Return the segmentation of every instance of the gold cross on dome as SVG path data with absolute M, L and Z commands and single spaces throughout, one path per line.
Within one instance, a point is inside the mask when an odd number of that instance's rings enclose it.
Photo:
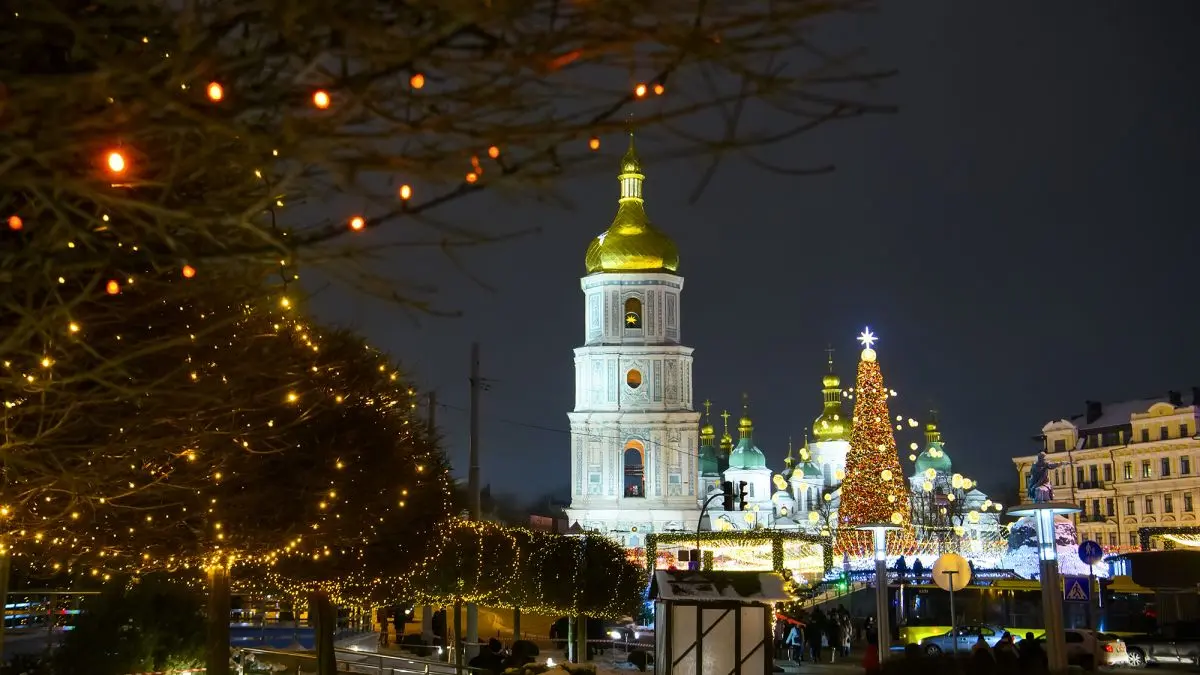
M 703 403 L 704 408 L 706 417 L 709 415 L 712 403 L 711 401 L 706 399 Z
M 722 417 L 726 428 L 728 428 L 728 420 L 730 416 L 730 413 L 726 410 L 721 413 L 721 417 Z

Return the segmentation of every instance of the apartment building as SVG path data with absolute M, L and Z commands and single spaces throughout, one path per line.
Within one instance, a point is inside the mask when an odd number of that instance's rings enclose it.
M 1196 518 L 1200 504 L 1200 440 L 1197 427 L 1200 413 L 1200 387 L 1193 387 L 1186 405 L 1183 392 L 1169 391 L 1166 396 L 1113 403 L 1087 402 L 1084 414 L 1047 423 L 1036 438 L 1050 461 L 1063 464 L 1051 472 L 1056 501 L 1077 503 L 1082 511 L 1075 517 L 1079 540 L 1090 539 L 1113 551 L 1136 550 L 1139 545 L 1138 530 L 1143 527 L 1192 527 L 1200 525 Z M 1026 501 L 1031 468 L 1037 458 L 1036 453 L 1013 458 L 1020 480 L 1022 501 Z M 1162 542 L 1152 539 L 1151 546 L 1158 549 Z

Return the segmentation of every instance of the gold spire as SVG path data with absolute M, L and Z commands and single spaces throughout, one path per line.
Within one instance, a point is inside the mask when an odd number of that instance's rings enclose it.
M 929 420 L 925 426 L 925 433 L 926 443 L 929 444 L 941 442 L 942 439 L 938 425 L 937 410 L 930 410 L 929 415 Z
M 679 264 L 678 250 L 673 240 L 652 226 L 644 208 L 643 185 L 645 177 L 631 131 L 628 149 L 622 159 L 619 176 L 620 192 L 618 211 L 608 230 L 594 239 L 588 247 L 585 263 L 588 274 L 603 272 L 676 272 Z
M 789 437 L 788 442 L 788 447 L 787 454 L 784 460 L 786 467 L 790 468 L 794 462 L 793 455 L 793 448 L 792 439 L 793 438 Z
M 842 409 L 842 391 L 840 385 L 840 379 L 834 372 L 832 355 L 834 350 L 830 347 L 826 350 L 828 373 L 822 378 L 823 410 L 821 414 L 814 422 L 813 431 L 818 441 L 849 440 L 850 428 Z
M 739 438 L 751 438 L 753 430 L 753 424 L 749 414 L 749 407 L 748 394 L 743 392 L 743 414 L 739 421 L 738 429 L 739 431 Z
M 724 423 L 724 430 L 720 440 L 720 448 L 728 454 L 732 450 L 733 444 L 733 439 L 729 432 L 729 421 L 730 413 L 726 410 L 724 410 L 721 415 Z
M 702 443 L 706 440 L 710 445 L 714 437 L 715 431 L 710 419 L 711 403 L 710 399 L 703 402 L 704 410 L 704 423 L 700 429 L 700 435 Z

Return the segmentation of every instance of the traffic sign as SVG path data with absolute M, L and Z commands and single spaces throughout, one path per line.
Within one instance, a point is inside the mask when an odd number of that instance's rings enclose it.
M 1090 602 L 1091 586 L 1088 577 L 1070 576 L 1064 577 L 1064 598 L 1066 601 L 1079 602 Z
M 1103 551 L 1100 545 L 1094 541 L 1089 540 L 1085 540 L 1078 545 L 1078 556 L 1083 563 L 1090 566 L 1094 565 L 1103 559 Z

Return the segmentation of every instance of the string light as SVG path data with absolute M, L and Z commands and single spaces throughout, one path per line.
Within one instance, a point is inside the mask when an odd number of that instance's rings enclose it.
M 196 276 L 196 271 L 194 267 L 190 265 L 185 264 L 182 269 L 182 273 L 183 277 L 190 279 Z
M 327 109 L 331 103 L 330 95 L 324 90 L 319 90 L 313 93 L 312 100 L 314 105 L 319 109 Z
M 106 163 L 109 170 L 114 173 L 121 173 L 125 171 L 126 167 L 126 161 L 121 152 L 113 151 L 106 156 Z
M 647 92 L 647 86 L 643 83 L 639 83 L 635 88 L 635 94 L 639 99 L 645 96 Z
M 411 76 L 410 81 L 410 86 L 414 89 L 418 90 L 423 88 L 425 85 L 425 76 L 420 73 L 416 73 Z
M 13 215 L 8 218 L 7 223 L 10 230 L 17 231 L 21 230 L 23 227 L 23 222 L 21 218 L 17 215 Z
M 467 173 L 465 178 L 467 183 L 472 184 L 476 183 L 478 180 L 478 175 L 474 172 Z
M 653 90 L 656 95 L 663 95 L 665 91 L 665 86 L 660 83 L 654 85 Z
M 588 145 L 590 149 L 594 151 L 599 150 L 600 146 L 600 139 L 594 136 L 589 139 Z
M 106 285 L 106 293 L 110 295 L 117 295 L 120 291 L 120 287 L 119 283 L 115 280 L 109 280 Z
M 489 147 L 487 152 L 489 157 L 493 159 L 499 158 L 500 153 L 500 149 L 494 145 Z
M 350 229 L 357 231 L 361 231 L 365 226 L 365 221 L 361 216 L 356 216 L 351 219 L 350 224 Z
M 210 100 L 217 102 L 221 101 L 224 97 L 224 91 L 222 85 L 215 81 L 209 83 L 207 90 L 207 94 Z
M 400 199 L 406 201 L 410 199 L 412 195 L 412 190 L 411 185 L 405 184 L 400 187 L 399 191 L 399 195 Z

